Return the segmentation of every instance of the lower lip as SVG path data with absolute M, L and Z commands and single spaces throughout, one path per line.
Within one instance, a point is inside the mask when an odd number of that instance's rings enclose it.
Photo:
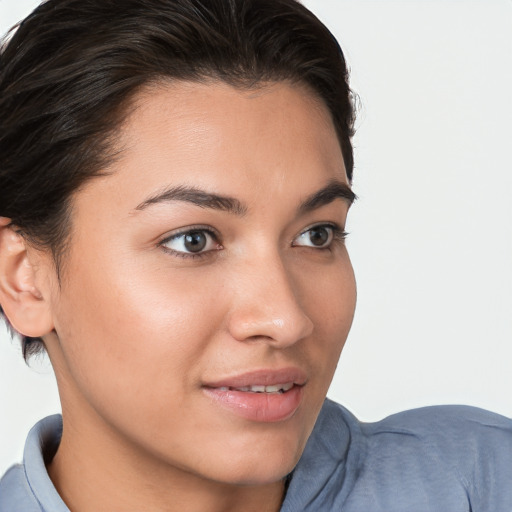
M 283 421 L 293 416 L 300 405 L 303 393 L 303 387 L 295 385 L 293 388 L 283 393 L 261 393 L 247 392 L 232 390 L 223 390 L 216 388 L 203 388 L 205 393 L 223 407 L 248 420 L 259 422 L 276 422 Z

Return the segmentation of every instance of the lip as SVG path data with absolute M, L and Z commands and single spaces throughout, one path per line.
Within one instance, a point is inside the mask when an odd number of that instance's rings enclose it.
M 208 381 L 203 384 L 203 387 L 212 388 L 219 388 L 224 387 L 239 388 L 254 385 L 266 385 L 281 384 L 291 382 L 299 386 L 303 386 L 307 380 L 306 373 L 300 369 L 295 367 L 276 369 L 261 369 L 219 379 L 215 381 Z
M 303 396 L 303 388 L 307 381 L 306 373 L 297 368 L 285 368 L 277 370 L 259 370 L 225 378 L 212 382 L 205 383 L 202 387 L 204 393 L 223 409 L 247 420 L 255 422 L 272 423 L 284 421 L 292 417 L 300 406 Z M 241 388 L 253 386 L 269 386 L 279 384 L 288 384 L 293 383 L 292 388 L 282 393 L 275 393 L 244 391 L 235 388 Z

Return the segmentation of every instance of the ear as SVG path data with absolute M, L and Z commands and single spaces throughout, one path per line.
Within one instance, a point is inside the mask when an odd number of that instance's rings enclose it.
M 30 250 L 24 238 L 19 234 L 5 217 L 0 217 L 0 305 L 13 328 L 23 335 L 31 337 L 41 337 L 53 330 L 53 322 L 48 302 L 36 285 L 36 268 L 30 260 Z

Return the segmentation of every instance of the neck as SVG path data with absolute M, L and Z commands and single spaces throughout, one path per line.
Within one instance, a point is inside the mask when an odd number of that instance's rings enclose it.
M 190 512 L 227 512 L 243 510 L 247 512 L 265 511 L 277 512 L 280 508 L 284 492 L 284 481 L 256 485 L 239 485 L 213 481 L 171 466 L 163 461 L 153 459 L 144 454 L 127 440 L 118 438 L 107 425 L 93 425 L 89 422 L 77 422 L 63 413 L 63 433 L 60 445 L 48 468 L 49 475 L 64 502 L 74 512 L 89 512 L 101 510 L 121 511 L 125 512 L 145 510 L 172 512 L 186 510 Z

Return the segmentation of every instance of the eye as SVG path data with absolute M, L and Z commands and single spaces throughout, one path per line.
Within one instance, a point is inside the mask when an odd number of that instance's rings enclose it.
M 170 252 L 179 254 L 181 256 L 186 256 L 201 255 L 201 254 L 212 250 L 216 250 L 221 248 L 216 236 L 212 231 L 205 229 L 194 228 L 174 234 L 160 243 L 160 245 Z
M 322 224 L 324 225 L 317 225 L 309 228 L 296 237 L 293 243 L 294 246 L 304 246 L 322 249 L 329 248 L 335 240 L 341 241 L 346 237 L 346 233 L 341 229 L 334 225 Z

